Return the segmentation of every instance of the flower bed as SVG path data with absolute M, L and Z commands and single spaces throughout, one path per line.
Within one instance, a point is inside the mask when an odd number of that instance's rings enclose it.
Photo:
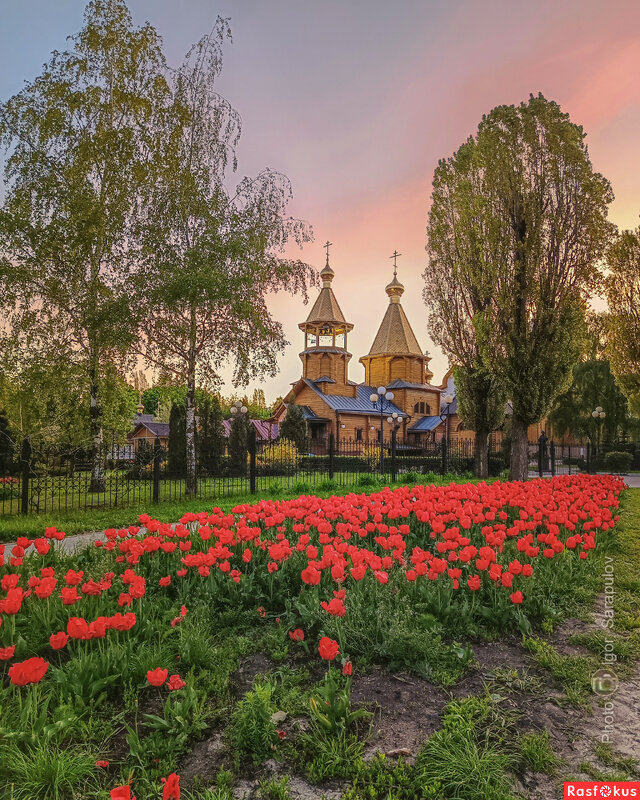
M 151 715 L 154 731 L 182 735 L 181 749 L 198 729 L 198 709 L 213 689 L 198 684 L 198 658 L 193 655 L 195 623 L 220 624 L 231 615 L 257 626 L 279 628 L 292 648 L 312 647 L 318 657 L 339 664 L 347 677 L 359 659 L 415 668 L 420 663 L 437 678 L 443 655 L 447 666 L 464 658 L 448 638 L 473 634 L 481 629 L 527 632 L 544 618 L 561 613 L 581 586 L 590 564 L 589 555 L 616 524 L 621 478 L 579 475 L 527 482 L 415 487 L 323 499 L 305 496 L 289 501 L 266 500 L 236 507 L 231 515 L 215 510 L 186 516 L 175 527 L 142 515 L 141 526 L 109 531 L 94 547 L 66 562 L 51 549 L 51 539 L 65 536 L 53 528 L 35 541 L 36 555 L 24 557 L 30 539 L 20 539 L 12 551 L 9 565 L 0 569 L 0 660 L 4 665 L 0 702 L 13 710 L 0 724 L 0 735 L 33 747 L 53 741 L 61 730 L 71 731 L 102 702 L 114 702 L 126 692 L 142 696 L 154 686 L 166 702 L 163 716 Z M 180 796 L 176 777 L 159 784 L 174 762 L 159 758 L 157 771 L 149 773 L 166 797 Z M 132 728 L 127 739 L 131 754 L 141 742 Z M 124 797 L 129 787 L 125 782 L 114 796 Z M 135 777 L 137 768 L 128 760 L 129 777 Z M 107 779 L 97 777 L 96 788 Z

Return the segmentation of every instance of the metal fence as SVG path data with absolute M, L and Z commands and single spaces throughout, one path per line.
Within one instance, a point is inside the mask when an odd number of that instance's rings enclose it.
M 278 496 L 284 493 L 302 493 L 348 486 L 367 488 L 379 485 L 380 480 L 418 482 L 422 476 L 447 474 L 471 475 L 474 465 L 474 441 L 462 438 L 417 443 L 411 439 L 403 440 L 394 433 L 382 443 L 329 437 L 320 442 L 311 440 L 299 449 L 279 441 L 256 441 L 255 432 L 250 432 L 245 452 L 233 455 L 225 444 L 216 454 L 199 451 L 196 467 L 197 481 L 196 497 L 214 505 L 219 498 L 251 495 Z M 186 467 L 168 454 L 157 439 L 140 446 L 114 441 L 104 446 L 98 458 L 94 460 L 90 447 L 42 447 L 26 439 L 13 447 L 13 457 L 0 464 L 0 515 L 49 513 L 130 506 L 147 507 L 159 502 L 181 501 L 187 497 Z M 558 445 L 549 441 L 529 443 L 529 474 L 545 476 L 600 470 L 605 466 L 606 447 L 595 452 L 591 445 Z M 495 441 L 490 440 L 489 475 L 499 477 L 508 466 L 508 459 Z M 631 468 L 640 470 L 640 446 L 625 444 L 633 462 Z
M 423 444 L 402 440 L 393 433 L 384 443 L 328 438 L 324 443 L 309 442 L 299 450 L 283 443 L 256 441 L 255 434 L 250 432 L 245 453 L 233 456 L 227 448 L 216 454 L 200 453 L 196 467 L 197 481 L 196 497 L 214 504 L 218 498 L 258 494 L 264 496 L 332 489 L 341 486 L 376 486 L 381 478 L 387 481 L 401 480 L 404 474 L 408 480 L 417 481 L 420 475 L 453 473 L 471 474 L 474 462 L 474 443 L 468 440 L 434 441 Z M 94 460 L 90 448 L 41 447 L 25 439 L 15 450 L 14 458 L 0 478 L 0 515 L 49 513 L 130 506 L 145 507 L 160 502 L 180 501 L 187 497 L 185 464 L 176 464 L 157 439 L 140 450 L 129 444 L 112 442 L 104 446 L 98 458 Z M 489 459 L 490 474 L 499 475 L 505 466 L 501 451 L 493 443 Z

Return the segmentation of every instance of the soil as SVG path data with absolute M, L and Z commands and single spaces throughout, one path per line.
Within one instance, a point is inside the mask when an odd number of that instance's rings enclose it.
M 376 669 L 370 674 L 354 678 L 351 695 L 353 704 L 361 704 L 375 713 L 371 723 L 371 733 L 365 753 L 365 759 L 370 758 L 378 751 L 390 756 L 402 755 L 405 761 L 412 763 L 424 739 L 439 728 L 441 713 L 448 699 L 446 692 L 429 682 L 405 673 L 392 674 Z
M 547 671 L 539 667 L 517 638 L 510 641 L 471 643 L 475 658 L 468 671 L 455 686 L 445 689 L 419 677 L 403 672 L 392 674 L 377 667 L 365 675 L 354 675 L 351 695 L 353 706 L 366 708 L 373 713 L 364 756 L 368 760 L 380 751 L 390 758 L 400 757 L 412 764 L 425 739 L 440 728 L 442 711 L 449 699 L 481 694 L 489 689 L 503 697 L 503 702 L 519 714 L 518 727 L 520 731 L 549 732 L 553 751 L 562 762 L 554 776 L 528 771 L 514 779 L 514 792 L 527 800 L 552 800 L 563 795 L 562 784 L 565 779 L 594 780 L 582 767 L 586 763 L 599 772 L 610 773 L 611 769 L 598 760 L 594 747 L 601 741 L 608 742 L 616 756 L 640 759 L 640 668 L 605 700 L 593 694 L 591 711 L 568 705 L 561 688 Z M 215 775 L 224 763 L 225 751 L 221 732 L 216 732 L 196 744 L 181 765 L 182 784 L 189 789 L 196 774 L 205 785 L 215 786 Z M 587 649 L 567 641 L 572 634 L 602 629 L 598 623 L 600 602 L 597 602 L 593 623 L 570 618 L 546 639 L 563 655 L 582 656 L 589 654 Z M 257 771 L 251 767 L 233 789 L 236 800 L 258 800 L 260 777 L 288 775 L 288 765 L 270 760 Z M 289 793 L 292 800 L 339 800 L 346 784 L 311 785 L 300 775 L 290 775 Z M 259 653 L 245 658 L 232 680 L 233 692 L 239 697 L 250 688 L 256 675 L 268 673 L 275 665 L 266 655 Z M 306 718 L 286 718 L 279 726 L 291 740 L 308 729 Z

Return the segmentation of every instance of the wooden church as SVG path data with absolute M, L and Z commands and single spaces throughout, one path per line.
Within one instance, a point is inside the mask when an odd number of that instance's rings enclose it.
M 391 402 L 384 405 L 383 437 L 387 439 L 391 431 L 385 417 L 396 412 L 398 437 L 405 442 L 419 444 L 436 437 L 436 429 L 444 427 L 441 412 L 441 388 L 430 384 L 433 375 L 428 366 L 430 358 L 422 351 L 401 304 L 404 287 L 398 279 L 395 266 L 392 281 L 385 287 L 389 304 L 368 353 L 359 359 L 365 369 L 365 383 L 357 383 L 349 379 L 349 365 L 352 355 L 348 350 L 348 335 L 354 327 L 345 318 L 332 287 L 335 274 L 329 263 L 328 251 L 326 263 L 321 273 L 322 288 L 306 320 L 298 325 L 304 335 L 304 348 L 300 355 L 302 363 L 302 376 L 292 387 L 274 414 L 275 421 L 281 422 L 285 417 L 288 403 L 292 401 L 302 406 L 312 442 L 321 448 L 333 433 L 337 444 L 342 440 L 352 440 L 363 444 L 380 441 L 381 430 L 380 405 L 370 399 L 382 387 L 393 394 Z

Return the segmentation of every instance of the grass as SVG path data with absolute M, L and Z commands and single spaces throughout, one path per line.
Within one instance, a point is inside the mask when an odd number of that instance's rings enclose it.
M 562 687 L 569 703 L 579 706 L 589 707 L 591 691 L 591 676 L 600 667 L 597 659 L 591 657 L 571 656 L 562 655 L 549 643 L 542 639 L 533 637 L 524 640 L 525 647 L 531 652 L 536 663 L 549 671 Z
M 312 493 L 322 497 L 358 492 L 371 491 L 372 487 L 368 483 L 366 488 L 357 484 L 358 475 L 352 474 L 353 482 L 348 485 L 343 482 L 324 480 L 313 486 L 307 482 L 297 481 L 289 486 L 279 485 L 277 493 L 271 493 L 270 486 L 280 479 L 274 479 L 268 483 L 261 479 L 256 494 L 242 493 L 225 496 L 198 497 L 192 500 L 181 499 L 155 504 L 150 500 L 124 507 L 50 512 L 40 514 L 0 516 L 0 542 L 12 541 L 19 536 L 41 536 L 45 528 L 54 526 L 68 534 L 102 531 L 107 528 L 120 528 L 138 524 L 138 515 L 148 513 L 162 522 L 174 522 L 187 512 L 198 512 L 218 505 L 223 511 L 229 511 L 237 505 L 254 502 L 261 497 L 273 499 L 292 499 L 302 494 Z M 384 485 L 397 486 L 407 485 L 407 477 L 415 478 L 408 485 L 424 482 L 429 477 L 429 483 L 446 484 L 453 482 L 468 483 L 469 479 L 455 475 L 433 476 L 416 475 L 399 476 L 395 483 L 385 481 Z M 372 475 L 376 480 L 375 486 L 382 486 L 383 482 Z M 345 473 L 341 475 L 335 477 L 344 480 Z
M 528 768 L 533 771 L 553 775 L 556 771 L 560 761 L 554 753 L 550 744 L 550 736 L 548 731 L 544 731 L 540 733 L 531 732 L 523 735 L 520 739 L 520 752 L 525 763 Z

